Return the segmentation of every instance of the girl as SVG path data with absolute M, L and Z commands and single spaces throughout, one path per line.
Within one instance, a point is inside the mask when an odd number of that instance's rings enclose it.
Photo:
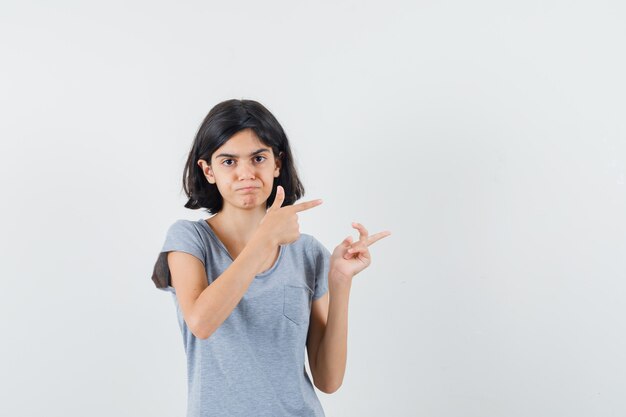
M 305 345 L 314 386 L 326 393 L 333 393 L 340 387 L 345 372 L 347 349 L 348 304 L 352 278 L 370 264 L 369 245 L 391 233 L 383 232 L 371 236 L 360 223 L 351 224 L 360 234 L 355 243 L 349 235 L 331 253 L 312 236 L 299 233 L 298 213 L 319 206 L 323 201 L 316 200 L 294 204 L 305 192 L 297 175 L 287 137 L 275 117 L 260 103 L 249 100 L 228 100 L 215 106 L 202 123 L 192 146 L 183 175 L 183 188 L 189 199 L 185 207 L 192 209 L 204 208 L 214 216 L 196 221 L 178 220 L 169 229 L 152 277 L 157 287 L 173 294 L 187 359 L 188 383 L 188 417 L 221 416 L 298 416 L 325 416 L 304 366 Z

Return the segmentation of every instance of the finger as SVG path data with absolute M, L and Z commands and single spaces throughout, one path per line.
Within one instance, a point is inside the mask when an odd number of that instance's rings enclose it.
M 361 241 L 359 241 L 347 250 L 348 253 L 353 254 L 358 252 L 362 252 L 367 250 L 367 245 L 363 243 L 358 243 Z
M 363 247 L 359 246 L 360 247 L 354 247 L 348 250 L 348 254 L 347 254 L 349 258 L 354 258 L 355 256 L 369 259 L 370 257 L 369 251 L 367 247 Z
M 276 193 L 274 201 L 269 210 L 270 211 L 276 210 L 277 209 L 281 207 L 284 200 L 284 189 L 281 185 L 277 186 Z
M 391 231 L 382 231 L 384 232 L 380 232 L 368 237 L 367 240 L 367 246 L 369 246 L 381 239 L 383 238 L 391 235 Z
M 368 231 L 367 230 L 362 224 L 356 222 L 352 222 L 352 227 L 358 230 L 360 235 L 358 240 L 362 240 L 367 239 L 368 235 Z
M 321 199 L 316 199 L 318 200 L 314 200 L 306 202 L 296 204 L 292 206 L 294 208 L 295 212 L 300 212 L 315 207 L 319 205 L 323 202 Z

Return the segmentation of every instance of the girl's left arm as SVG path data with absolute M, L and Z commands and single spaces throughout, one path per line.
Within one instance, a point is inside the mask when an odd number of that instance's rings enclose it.
M 353 243 L 350 235 L 337 246 L 331 255 L 328 280 L 329 288 L 328 293 L 312 303 L 312 307 L 307 344 L 309 363 L 315 386 L 323 392 L 330 394 L 338 390 L 342 383 L 346 368 L 347 354 L 348 308 L 350 291 L 353 277 L 371 264 L 371 259 L 368 248 L 371 244 L 391 234 L 387 231 L 378 233 L 369 237 L 367 231 L 360 223 L 353 223 L 353 227 L 359 231 L 360 236 L 358 241 Z

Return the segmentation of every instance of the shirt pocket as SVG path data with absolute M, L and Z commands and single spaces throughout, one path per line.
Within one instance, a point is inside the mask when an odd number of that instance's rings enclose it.
M 304 286 L 284 285 L 284 300 L 283 315 L 293 322 L 299 325 L 308 321 L 310 314 L 310 307 L 312 292 L 309 288 Z

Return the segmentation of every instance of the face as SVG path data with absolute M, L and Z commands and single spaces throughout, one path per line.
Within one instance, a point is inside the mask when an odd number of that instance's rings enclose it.
M 280 161 L 275 159 L 271 147 L 265 145 L 251 129 L 244 129 L 234 135 L 212 154 L 210 164 L 203 160 L 199 160 L 198 164 L 202 169 L 208 181 L 216 185 L 224 201 L 223 209 L 232 206 L 243 209 L 251 209 L 262 207 L 265 211 L 265 204 L 272 191 L 274 178 L 279 177 Z

